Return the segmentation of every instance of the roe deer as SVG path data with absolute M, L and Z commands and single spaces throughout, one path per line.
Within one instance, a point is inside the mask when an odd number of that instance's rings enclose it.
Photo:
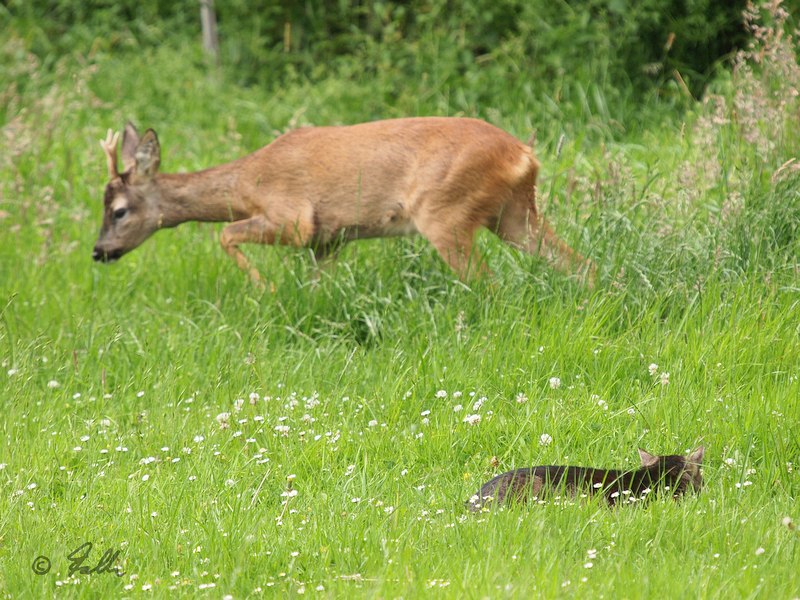
M 487 227 L 511 246 L 542 256 L 559 269 L 586 277 L 593 283 L 594 266 L 560 240 L 536 210 L 535 187 L 539 164 L 530 148 L 502 130 L 477 119 L 428 117 L 387 120 L 347 126 L 301 128 L 284 134 L 265 147 L 235 161 L 198 172 L 182 174 L 159 174 L 160 148 L 156 132 L 149 128 L 141 137 L 131 122 L 126 125 L 121 144 L 123 172 L 117 172 L 117 132 L 100 141 L 106 156 L 110 181 L 105 188 L 103 225 L 92 256 L 96 261 L 111 262 L 140 245 L 156 230 L 189 221 L 232 222 L 223 229 L 219 240 L 223 248 L 257 284 L 261 277 L 239 248 L 242 243 L 283 244 L 312 247 L 318 260 L 334 252 L 342 244 L 352 239 L 423 234 L 461 279 L 486 269 L 472 248 L 474 234 L 479 227 Z

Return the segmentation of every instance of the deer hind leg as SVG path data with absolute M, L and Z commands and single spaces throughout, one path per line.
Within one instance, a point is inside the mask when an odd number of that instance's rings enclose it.
M 275 224 L 266 217 L 260 215 L 252 218 L 231 223 L 223 229 L 220 238 L 220 243 L 224 250 L 236 263 L 239 268 L 248 274 L 252 282 L 262 288 L 263 284 L 260 273 L 251 264 L 239 247 L 243 243 L 273 244 L 280 243 L 299 246 L 307 244 L 313 231 L 313 225 L 303 220 L 298 220 L 294 225 L 287 227 L 282 227 Z
M 429 220 L 417 223 L 417 227 L 421 234 L 428 239 L 438 252 L 442 258 L 455 272 L 461 280 L 466 282 L 475 277 L 484 277 L 491 274 L 479 252 L 475 249 L 473 243 L 476 230 L 482 225 L 478 222 L 454 225 L 452 221 L 445 218 L 439 220 Z
M 594 287 L 595 269 L 593 263 L 571 248 L 555 234 L 548 222 L 540 216 L 529 198 L 514 197 L 504 205 L 501 213 L 497 218 L 492 229 L 503 241 L 530 254 L 541 256 L 555 268 L 568 274 L 576 274 L 592 288 Z

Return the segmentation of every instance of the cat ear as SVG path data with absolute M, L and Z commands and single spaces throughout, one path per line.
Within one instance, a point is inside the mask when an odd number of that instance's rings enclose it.
M 698 465 L 702 464 L 704 453 L 704 447 L 700 445 L 693 453 L 689 455 L 688 460 L 689 463 L 697 464 Z
M 659 459 L 658 456 L 653 455 L 641 448 L 638 449 L 642 467 L 648 467 L 657 464 Z

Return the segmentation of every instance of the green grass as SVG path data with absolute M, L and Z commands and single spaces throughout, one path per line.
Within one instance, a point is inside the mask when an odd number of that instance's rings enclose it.
M 620 123 L 633 106 L 612 107 L 596 90 L 565 107 L 513 87 L 477 110 L 469 89 L 415 96 L 413 86 L 389 106 L 372 88 L 332 77 L 312 88 L 300 83 L 271 96 L 206 74 L 198 55 L 167 47 L 150 53 L 66 58 L 45 72 L 3 70 L 3 146 L 0 155 L 0 429 L 0 591 L 8 597 L 234 596 L 290 594 L 393 597 L 794 597 L 800 594 L 800 536 L 781 521 L 800 518 L 800 287 L 798 281 L 800 186 L 796 170 L 773 174 L 798 151 L 796 114 L 786 107 L 785 135 L 765 155 L 730 121 L 705 131 L 696 123 L 710 111 L 698 104 L 691 115 L 653 104 Z M 307 253 L 279 248 L 247 249 L 277 291 L 259 293 L 219 249 L 216 226 L 189 224 L 161 233 L 113 266 L 94 265 L 89 258 L 99 224 L 105 166 L 96 140 L 129 118 L 160 131 L 164 171 L 204 168 L 257 148 L 294 123 L 356 122 L 370 118 L 432 113 L 481 115 L 525 140 L 536 122 L 543 169 L 540 202 L 559 233 L 599 265 L 601 281 L 593 292 L 483 235 L 479 242 L 497 275 L 493 284 L 461 285 L 422 239 L 353 243 L 315 287 Z M 467 514 L 462 504 L 488 477 L 518 466 L 564 463 L 611 467 L 635 466 L 638 445 L 658 454 L 679 452 L 706 445 L 705 489 L 680 503 L 658 499 L 646 508 L 609 509 L 595 502 Z M 108 548 L 119 549 L 124 576 L 96 574 L 69 579 L 67 554 L 85 541 L 94 542 L 93 562 Z M 9 33 L 0 38 L 5 56 L 24 56 L 25 41 Z M 38 554 L 50 557 L 53 570 L 39 577 L 30 568 Z M 711 148 L 718 154 L 721 175 L 700 168 Z M 721 77 L 718 91 L 730 100 L 736 88 Z M 470 427 L 462 418 L 477 411 L 482 421 Z M 286 497 L 288 475 L 297 494 Z

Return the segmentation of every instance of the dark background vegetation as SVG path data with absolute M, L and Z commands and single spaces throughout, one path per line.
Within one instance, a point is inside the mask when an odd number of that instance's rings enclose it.
M 235 82 L 275 88 L 299 78 L 315 80 L 337 71 L 358 80 L 388 70 L 401 81 L 429 77 L 437 62 L 448 65 L 445 84 L 459 85 L 477 71 L 486 70 L 501 78 L 510 61 L 534 77 L 559 78 L 567 74 L 574 79 L 598 78 L 618 89 L 630 86 L 638 92 L 661 88 L 678 73 L 695 96 L 699 95 L 715 68 L 747 40 L 741 16 L 746 0 L 490 0 L 326 1 L 216 0 L 221 42 L 221 63 L 226 72 Z M 4 0 L 5 16 L 13 15 L 15 24 L 24 23 L 34 53 L 46 60 L 65 53 L 133 50 L 199 39 L 199 3 L 156 0 Z

